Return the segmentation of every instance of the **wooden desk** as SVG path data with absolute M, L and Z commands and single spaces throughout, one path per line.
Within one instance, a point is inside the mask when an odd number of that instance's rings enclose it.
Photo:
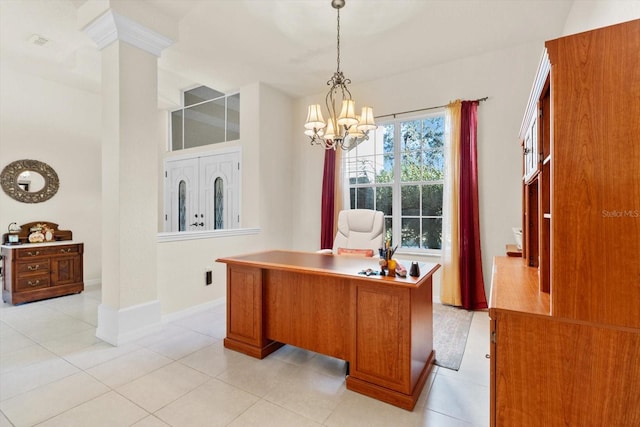
M 255 254 L 217 259 L 227 265 L 227 336 L 224 341 L 225 347 L 259 358 L 265 357 L 282 346 L 288 344 L 348 361 L 351 367 L 346 382 L 347 388 L 408 410 L 413 409 L 426 381 L 435 359 L 433 348 L 432 275 L 440 266 L 433 263 L 420 263 L 421 277 L 395 278 L 357 274 L 365 268 L 379 269 L 378 259 L 301 252 L 270 251 Z

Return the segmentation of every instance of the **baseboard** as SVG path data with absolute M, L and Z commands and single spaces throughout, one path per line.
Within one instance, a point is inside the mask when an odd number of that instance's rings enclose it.
M 121 309 L 114 309 L 101 303 L 98 308 L 98 323 L 96 334 L 98 338 L 111 344 L 117 346 L 134 341 L 153 332 L 161 329 L 163 324 L 162 320 L 160 302 L 157 300 Z
M 183 319 L 184 318 L 213 308 L 217 306 L 223 305 L 227 302 L 225 297 L 222 297 L 215 300 L 205 303 L 190 307 L 186 309 L 175 312 L 170 313 L 166 315 L 162 316 L 162 323 L 168 323 Z
M 96 286 L 101 285 L 101 279 L 99 278 L 97 279 L 86 279 L 83 281 L 86 288 L 87 287 L 92 286 Z

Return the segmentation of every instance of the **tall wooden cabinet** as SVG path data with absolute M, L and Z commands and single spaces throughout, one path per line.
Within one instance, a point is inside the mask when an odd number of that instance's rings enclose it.
M 490 302 L 491 332 L 491 426 L 574 426 L 591 425 L 640 426 L 640 230 L 640 19 L 548 41 L 535 81 L 520 135 L 523 148 L 523 258 L 495 258 Z

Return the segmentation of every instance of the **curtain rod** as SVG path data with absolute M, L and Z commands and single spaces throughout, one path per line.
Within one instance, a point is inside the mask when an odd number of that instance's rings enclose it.
M 378 116 L 375 116 L 376 119 L 387 117 L 391 117 L 396 118 L 397 115 L 399 115 L 417 112 L 438 109 L 443 108 L 448 106 L 448 104 L 444 105 L 430 107 L 419 109 L 406 111 L 395 113 Z M 485 101 L 489 98 L 488 97 L 485 97 L 474 100 L 471 101 L 473 102 L 481 102 Z

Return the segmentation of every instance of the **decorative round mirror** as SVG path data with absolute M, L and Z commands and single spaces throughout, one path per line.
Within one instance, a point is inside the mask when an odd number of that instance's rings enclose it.
M 51 198 L 57 193 L 59 186 L 59 180 L 55 170 L 45 163 L 35 160 L 24 159 L 13 162 L 6 166 L 0 174 L 0 183 L 5 193 L 15 200 L 26 203 L 36 203 L 43 202 Z

